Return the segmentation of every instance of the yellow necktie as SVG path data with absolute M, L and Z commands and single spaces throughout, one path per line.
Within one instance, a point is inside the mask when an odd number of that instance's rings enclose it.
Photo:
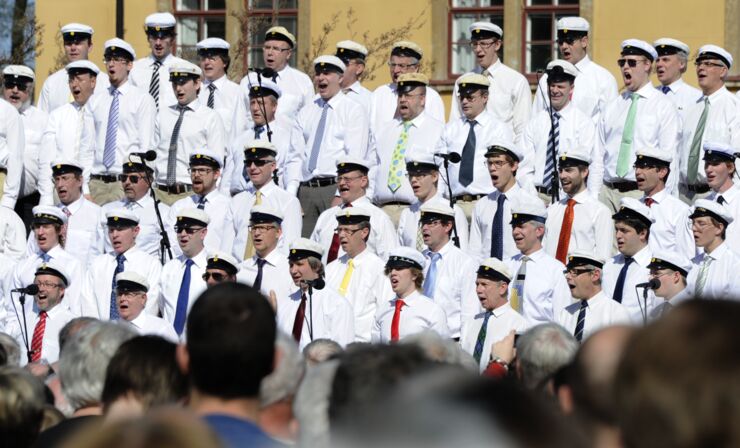
M 416 240 L 416 250 L 420 252 L 424 249 L 423 233 L 422 232 L 421 225 L 419 225 L 417 229 Z
M 251 232 L 248 232 L 248 239 L 244 254 L 244 260 L 250 259 L 254 255 L 255 251 L 253 240 Z M 261 191 L 257 191 L 255 200 L 254 205 L 261 205 L 262 201 L 262 195 Z
M 346 270 L 339 288 L 339 292 L 342 296 L 346 296 L 347 289 L 349 285 L 354 268 L 354 264 L 353 259 L 349 259 L 348 266 Z

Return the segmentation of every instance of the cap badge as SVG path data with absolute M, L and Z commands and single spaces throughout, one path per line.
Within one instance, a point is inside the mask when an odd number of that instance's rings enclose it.
M 70 36 L 74 36 L 75 34 L 74 30 L 73 32 L 72 30 L 69 34 Z
M 214 256 L 212 260 L 215 262 L 218 262 L 219 260 L 218 256 Z

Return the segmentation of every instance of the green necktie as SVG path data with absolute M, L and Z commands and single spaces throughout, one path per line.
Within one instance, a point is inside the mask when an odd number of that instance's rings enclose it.
M 705 97 L 704 102 L 705 103 L 704 108 L 697 124 L 691 145 L 688 160 L 688 169 L 687 176 L 689 185 L 695 185 L 697 176 L 700 156 L 700 150 L 706 123 L 706 121 L 710 104 L 708 97 Z
M 633 92 L 631 95 L 631 104 L 627 116 L 623 130 L 617 164 L 617 176 L 623 178 L 625 177 L 628 172 L 633 140 L 635 119 L 637 111 L 637 101 L 641 95 Z
M 388 180 L 387 184 L 389 189 L 394 193 L 401 187 L 401 179 L 404 174 L 404 161 L 408 136 L 408 130 L 411 126 L 411 122 L 403 122 L 403 130 L 398 139 L 392 158 L 388 174 Z

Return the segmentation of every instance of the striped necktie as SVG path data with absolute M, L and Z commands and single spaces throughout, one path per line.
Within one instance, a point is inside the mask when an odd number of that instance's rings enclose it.
M 556 160 L 559 146 L 559 120 L 561 116 L 557 111 L 553 112 L 552 126 L 548 141 L 547 152 L 543 182 L 543 187 L 549 190 L 553 187 Z
M 492 311 L 486 311 L 482 324 L 477 337 L 476 342 L 474 349 L 473 355 L 475 360 L 479 366 L 487 334 L 487 326 L 490 318 L 492 314 Z
M 215 98 L 214 97 L 215 92 L 216 88 L 215 84 L 212 83 L 208 85 L 209 94 L 207 102 L 207 107 L 211 109 L 214 109 Z
M 167 185 L 172 186 L 177 182 L 177 163 L 178 139 L 185 112 L 190 109 L 188 106 L 179 106 L 178 104 L 179 115 L 172 132 L 169 146 L 167 168 Z
M 574 333 L 574 336 L 577 341 L 580 342 L 582 341 L 585 323 L 586 313 L 588 306 L 587 300 L 582 300 L 580 306 L 579 313 L 577 318 L 577 322 Z
M 112 87 L 110 92 L 112 99 L 109 111 L 103 155 L 103 164 L 108 172 L 115 163 L 116 159 L 117 137 L 117 133 L 119 117 L 119 98 L 120 92 Z
M 159 110 L 159 70 L 162 65 L 162 62 L 158 60 L 155 60 L 152 66 L 152 74 L 149 89 L 149 93 L 154 100 L 157 111 Z

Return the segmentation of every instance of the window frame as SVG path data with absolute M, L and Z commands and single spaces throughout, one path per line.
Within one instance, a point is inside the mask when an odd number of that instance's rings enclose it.
M 244 0 L 245 4 L 245 9 L 250 17 L 270 17 L 274 20 L 271 20 L 274 25 L 280 17 L 294 17 L 296 21 L 296 37 L 297 39 L 298 23 L 298 1 L 296 0 L 296 8 L 279 8 L 279 4 L 281 0 L 272 0 L 273 8 L 271 9 L 259 8 L 249 9 L 249 0 Z M 299 50 L 299 42 L 293 50 L 292 55 L 293 61 L 289 62 L 292 67 L 297 63 Z M 250 44 L 250 48 L 245 50 L 245 54 L 242 55 L 244 61 L 245 67 L 250 67 L 249 62 L 249 53 L 251 49 L 251 42 Z M 261 66 L 262 62 L 260 61 L 257 65 Z
M 559 0 L 553 0 L 553 4 L 547 5 L 539 5 L 529 6 L 526 1 L 522 8 L 521 21 L 521 68 L 521 73 L 527 78 L 530 83 L 536 82 L 538 76 L 536 71 L 530 72 L 528 65 L 528 47 L 532 45 L 540 45 L 548 43 L 552 44 L 554 52 L 554 57 L 557 57 L 557 49 L 556 44 L 557 34 L 556 25 L 557 21 L 556 17 L 560 15 L 575 16 L 580 15 L 580 1 L 576 4 L 554 4 Z M 527 41 L 529 15 L 533 14 L 551 14 L 553 27 L 552 32 L 553 40 L 550 41 L 540 40 Z
M 487 15 L 500 14 L 503 21 L 504 13 L 504 3 L 500 6 L 482 6 L 468 7 L 454 6 L 454 0 L 448 0 L 447 29 L 447 52 L 448 54 L 446 70 L 446 75 L 448 80 L 454 80 L 463 74 L 452 73 L 454 53 L 453 45 L 458 44 L 462 41 L 453 41 L 452 34 L 453 26 L 455 15 L 464 14 L 472 14 L 480 16 Z M 475 0 L 478 2 L 481 0 Z

